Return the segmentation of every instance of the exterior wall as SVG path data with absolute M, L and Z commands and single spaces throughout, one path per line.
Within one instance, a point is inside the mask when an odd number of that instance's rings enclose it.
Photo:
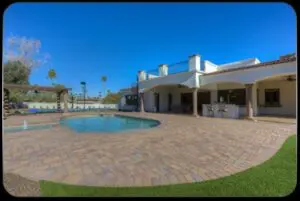
M 194 72 L 185 72 L 183 73 L 173 74 L 161 77 L 155 78 L 157 79 L 146 80 L 139 83 L 139 87 L 140 91 L 145 91 L 153 88 L 160 85 L 174 85 L 183 84 L 187 86 L 194 87 L 196 86 L 195 80 L 196 80 Z
M 211 104 L 215 102 L 218 102 L 218 94 L 216 90 L 212 90 L 211 92 L 210 90 L 211 100 Z
M 226 64 L 220 65 L 219 64 L 219 69 L 227 69 L 236 68 L 244 66 L 248 66 L 253 65 L 260 63 L 260 61 L 256 58 L 250 58 L 252 59 L 248 59 L 239 61 Z
M 160 86 L 162 87 L 157 87 L 153 89 L 150 91 L 145 92 L 144 97 L 144 107 L 145 111 L 149 112 L 153 112 L 154 111 L 153 109 L 155 105 L 154 98 L 154 92 L 159 93 L 159 95 L 160 101 L 159 99 L 160 105 L 160 112 L 167 112 L 168 110 L 168 94 L 172 94 L 172 106 L 177 106 L 181 104 L 181 93 L 193 92 L 192 91 L 192 89 L 188 88 L 179 88 L 176 86 Z
M 145 111 L 152 112 L 154 111 L 155 104 L 154 93 L 159 93 L 159 98 L 160 98 L 159 102 L 159 106 L 160 112 L 166 112 L 168 108 L 168 99 L 169 87 L 157 87 L 150 91 L 145 92 L 144 97 L 144 107 Z
M 206 60 L 204 60 L 202 66 L 203 64 L 203 71 L 206 73 L 214 72 L 218 70 L 218 66 L 217 65 L 210 62 Z
M 264 67 L 253 68 L 251 69 L 239 70 L 231 72 L 226 72 L 218 74 L 214 74 L 201 76 L 201 85 L 211 84 L 212 83 L 233 82 L 245 84 L 250 83 L 254 83 L 258 81 L 263 80 L 269 77 L 279 76 L 286 75 L 296 74 L 297 70 L 296 62 L 288 62 L 290 63 L 285 63 L 272 65 Z
M 266 82 L 261 82 L 258 84 L 259 94 L 259 114 L 262 115 L 287 115 L 296 116 L 296 103 L 297 105 L 296 98 L 296 81 L 292 82 L 286 81 L 264 81 Z M 280 101 L 281 107 L 264 107 L 265 101 L 265 92 L 264 94 L 265 89 L 271 89 L 274 88 L 279 88 L 280 90 Z
M 154 104 L 154 93 L 152 91 L 148 91 L 144 93 L 144 110 L 147 112 L 153 112 Z

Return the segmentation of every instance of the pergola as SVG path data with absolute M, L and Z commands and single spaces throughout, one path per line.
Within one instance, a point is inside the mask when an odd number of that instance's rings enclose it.
M 68 91 L 72 89 L 71 88 L 55 87 L 46 86 L 28 85 L 9 84 L 4 84 L 4 116 L 7 117 L 9 113 L 9 90 L 12 89 L 18 89 L 28 91 L 33 90 L 40 91 L 44 91 L 55 92 L 57 95 L 57 110 L 59 110 L 61 109 L 60 104 L 60 98 L 61 94 L 63 94 L 64 106 L 64 112 L 68 112 L 68 106 L 67 102 L 68 98 Z

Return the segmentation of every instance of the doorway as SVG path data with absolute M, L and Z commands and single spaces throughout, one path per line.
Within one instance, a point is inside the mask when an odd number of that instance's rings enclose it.
M 211 104 L 211 96 L 209 91 L 204 91 L 206 92 L 198 92 L 198 112 L 201 116 L 202 114 L 202 105 L 205 104 Z
M 154 95 L 155 99 L 155 102 L 156 112 L 159 112 L 160 111 L 159 104 L 160 106 L 159 101 L 159 93 L 155 93 Z
M 172 108 L 172 94 L 168 94 L 168 111 L 171 112 Z

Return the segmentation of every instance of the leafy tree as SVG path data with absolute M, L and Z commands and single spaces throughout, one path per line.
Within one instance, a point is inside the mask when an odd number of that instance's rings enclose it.
M 30 71 L 24 64 L 19 61 L 8 61 L 8 62 L 4 64 L 4 83 L 11 84 L 24 84 L 28 85 L 29 83 L 29 79 Z
M 4 64 L 3 68 L 4 74 L 4 83 L 9 84 L 14 84 L 27 85 L 29 84 L 29 80 L 30 70 L 22 63 L 18 61 L 8 61 L 8 62 Z M 12 89 L 10 90 L 9 101 L 14 102 L 24 101 L 23 100 L 24 96 L 26 93 L 27 92 L 19 89 Z
M 119 102 L 121 98 L 121 94 L 119 93 L 111 93 L 109 94 L 102 99 L 102 103 L 107 104 L 115 104 L 119 103 Z

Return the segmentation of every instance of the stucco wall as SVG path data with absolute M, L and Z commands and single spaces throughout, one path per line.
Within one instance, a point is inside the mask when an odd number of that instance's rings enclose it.
M 139 90 L 141 91 L 145 91 L 153 88 L 160 85 L 170 85 L 175 84 L 173 85 L 182 84 L 191 85 L 191 87 L 192 87 L 196 85 L 196 83 L 194 83 L 196 79 L 195 78 L 195 73 L 193 72 L 185 72 L 183 73 L 171 74 L 171 75 L 155 78 L 156 79 L 147 80 L 140 82 L 139 83 Z
M 204 60 L 202 66 L 203 64 L 203 71 L 206 73 L 214 72 L 217 71 L 218 67 L 217 65 L 210 62 L 206 60 Z
M 172 94 L 172 106 L 177 106 L 181 104 L 181 93 L 190 92 L 192 92 L 192 89 L 188 88 L 179 88 L 176 86 L 160 86 L 162 87 L 157 87 L 150 91 L 145 92 L 144 97 L 144 105 L 145 111 L 147 111 L 152 112 L 155 104 L 154 99 L 154 92 L 159 93 L 159 99 L 160 97 L 159 103 L 160 101 L 160 112 L 167 112 L 168 110 L 168 94 Z
M 259 94 L 259 114 L 266 115 L 291 115 L 296 116 L 296 103 L 297 105 L 296 98 L 296 82 L 282 81 L 264 81 L 266 82 L 261 82 L 258 84 Z M 275 88 L 279 88 L 280 90 L 280 101 L 281 107 L 262 107 L 265 103 L 265 89 L 273 89 Z
M 254 83 L 257 81 L 263 80 L 269 77 L 296 74 L 297 71 L 296 62 L 291 62 L 289 63 L 285 63 L 273 65 L 268 66 L 264 67 L 253 68 L 249 69 L 223 73 L 218 74 L 214 74 L 202 76 L 200 77 L 201 81 L 201 85 L 204 85 L 214 83 L 231 82 L 244 83 Z

